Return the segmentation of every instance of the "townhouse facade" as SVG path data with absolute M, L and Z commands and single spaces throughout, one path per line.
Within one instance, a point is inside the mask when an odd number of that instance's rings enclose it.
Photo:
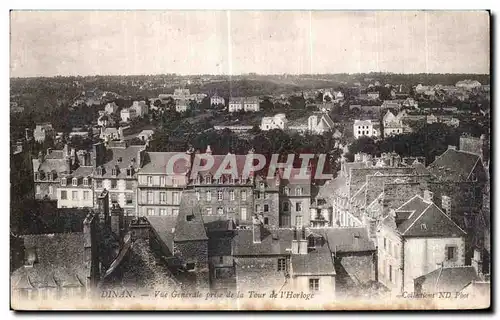
M 371 137 L 376 138 L 380 136 L 381 135 L 380 130 L 380 126 L 378 123 L 374 122 L 371 120 L 355 120 L 353 126 L 353 130 L 355 139 L 359 139 L 361 137 Z
M 230 99 L 229 97 L 228 110 L 230 112 L 244 111 L 247 112 L 256 112 L 260 110 L 260 103 L 259 98 L 255 97 L 231 97 Z

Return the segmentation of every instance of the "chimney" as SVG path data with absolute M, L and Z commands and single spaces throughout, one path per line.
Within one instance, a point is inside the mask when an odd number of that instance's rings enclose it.
M 124 138 L 123 133 L 123 129 L 124 128 L 120 127 L 118 129 L 118 136 L 120 137 L 117 137 L 121 140 Z
M 212 152 L 210 145 L 207 145 L 206 152 L 204 153 L 209 154 L 210 154 L 211 156 Z
M 145 149 L 144 149 L 137 151 L 137 168 L 141 168 L 144 164 L 145 153 Z
M 106 154 L 106 149 L 103 143 L 101 142 L 100 142 L 93 145 L 93 153 L 92 155 L 93 159 L 92 163 L 95 169 L 96 168 L 100 166 L 104 163 L 104 162 Z
M 63 156 L 70 156 L 69 147 L 67 143 L 66 143 L 63 148 Z
M 99 263 L 100 265 L 99 257 L 99 253 L 98 224 L 99 220 L 98 215 L 90 211 L 83 223 L 84 249 L 84 264 L 86 271 L 86 288 L 92 288 L 96 286 L 99 280 Z
M 121 246 L 122 244 L 123 246 L 124 232 L 124 210 L 117 204 L 113 204 L 111 211 L 111 216 L 110 218 L 111 230 L 118 238 Z
M 98 207 L 100 218 L 104 221 L 105 225 L 109 227 L 110 223 L 109 208 L 109 193 L 105 188 L 98 196 Z
M 424 201 L 429 202 L 433 202 L 433 192 L 429 191 L 430 190 L 425 190 L 424 193 Z
M 253 243 L 261 243 L 261 236 L 262 230 L 261 221 L 256 217 L 254 217 L 253 220 Z
M 308 253 L 308 242 L 305 235 L 306 232 L 304 226 L 300 232 L 300 239 L 298 245 L 298 254 L 302 254 L 303 255 Z

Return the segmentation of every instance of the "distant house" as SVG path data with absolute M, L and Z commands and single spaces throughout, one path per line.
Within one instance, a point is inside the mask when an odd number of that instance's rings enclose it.
M 367 95 L 368 100 L 377 100 L 381 97 L 380 96 L 379 92 L 368 92 Z
M 323 114 L 319 115 L 311 115 L 308 119 L 308 131 L 315 134 L 323 134 L 323 133 L 333 129 L 334 123 L 328 114 Z
M 396 117 L 391 111 L 387 111 L 387 112 L 384 116 L 383 121 L 384 129 L 383 127 L 384 133 L 384 137 L 387 137 L 395 135 L 403 134 L 405 131 L 405 127 L 402 122 L 402 118 L 404 114 L 405 113 L 399 113 Z
M 103 126 L 100 133 L 99 138 L 106 141 L 115 140 L 120 140 L 124 138 L 123 129 L 122 127 L 116 128 L 110 127 L 104 128 Z
M 154 130 L 143 130 L 137 135 L 137 139 L 138 138 L 143 141 L 149 141 L 153 135 L 154 134 Z
M 260 110 L 260 103 L 258 98 L 256 97 L 231 97 L 229 100 L 228 112 L 233 112 L 242 111 L 249 112 L 256 112 Z
M 149 112 L 149 108 L 146 103 L 145 101 L 133 101 L 133 103 L 131 107 L 128 109 L 134 111 L 137 117 L 142 117 L 148 114 Z
M 100 116 L 99 117 L 97 121 L 98 126 L 107 127 L 111 122 L 111 118 L 107 115 L 109 114 L 104 114 Z
M 212 106 L 215 105 L 225 105 L 225 99 L 222 97 L 215 94 L 210 99 L 210 103 Z
M 180 112 L 185 112 L 188 110 L 189 106 L 189 101 L 185 99 L 178 99 L 180 100 L 176 100 L 176 104 L 175 106 L 176 112 L 182 113 Z
M 426 120 L 427 124 L 431 124 L 436 123 L 438 122 L 438 118 L 432 114 L 426 117 Z
M 112 103 L 107 103 L 104 110 L 106 114 L 110 115 L 115 113 L 117 112 L 119 107 L 118 106 L 115 102 L 110 102 Z
M 49 137 L 54 138 L 55 132 L 53 128 L 51 123 L 43 123 L 41 124 L 37 124 L 33 132 L 33 134 L 35 141 L 40 142 L 44 142 L 47 137 Z
M 481 87 L 481 83 L 479 81 L 473 80 L 461 80 L 463 81 L 458 81 L 455 86 L 466 90 L 470 90 Z
M 382 103 L 381 108 L 382 110 L 387 109 L 394 109 L 399 110 L 401 108 L 401 104 L 396 101 L 388 100 L 384 100 L 383 105 Z
M 137 117 L 136 111 L 134 109 L 126 108 L 124 109 L 122 109 L 120 114 L 122 122 L 128 122 L 133 119 Z
M 266 131 L 275 129 L 286 130 L 288 121 L 285 114 L 276 114 L 275 116 L 271 117 L 263 117 L 261 121 L 260 129 L 264 131 Z
M 372 120 L 355 120 L 353 127 L 354 135 L 355 139 L 357 139 L 364 136 L 369 137 L 379 137 L 380 135 L 380 125 L 377 123 L 372 122 Z

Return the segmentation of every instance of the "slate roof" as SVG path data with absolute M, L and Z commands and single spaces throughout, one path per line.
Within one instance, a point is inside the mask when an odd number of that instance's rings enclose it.
M 299 254 L 295 254 L 291 256 L 292 275 L 298 276 L 301 275 L 336 275 L 334 263 L 330 250 L 325 246 L 320 248 L 316 251 L 313 251 L 303 255 Z
M 108 148 L 106 151 L 107 160 L 102 166 L 104 169 L 104 173 L 102 177 L 106 178 L 107 177 L 111 177 L 119 179 L 127 178 L 126 170 L 131 164 L 132 159 L 135 159 L 135 164 L 131 165 L 136 168 L 138 165 L 138 155 L 139 151 L 143 150 L 145 146 L 129 146 L 125 148 L 116 147 Z M 112 169 L 116 167 L 117 165 L 119 169 L 119 173 L 116 177 L 112 175 Z M 101 177 L 101 176 L 96 175 L 96 177 Z M 121 158 L 121 161 L 118 160 Z
M 436 157 L 435 161 L 428 166 L 428 171 L 442 181 L 466 181 L 477 164 L 480 160 L 479 156 L 474 154 L 451 149 L 447 149 L 442 155 Z
M 207 234 L 205 228 L 200 206 L 196 198 L 195 194 L 192 190 L 183 192 L 183 196 L 180 205 L 175 228 L 174 237 L 175 242 L 185 241 L 208 240 Z
M 172 254 L 173 252 L 173 243 L 174 235 L 173 231 L 175 228 L 177 221 L 177 217 L 171 216 L 146 216 L 147 219 L 151 227 L 160 239 L 167 247 Z
M 459 292 L 467 286 L 473 281 L 477 281 L 481 280 L 473 266 L 460 266 L 458 267 L 447 267 L 439 268 L 427 274 L 414 279 L 415 284 L 420 284 L 422 287 L 422 292 L 430 293 L 435 292 L 443 292 L 447 291 L 452 292 Z
M 274 255 L 289 255 L 290 251 L 285 250 L 291 248 L 291 243 L 294 237 L 294 231 L 291 229 L 286 229 L 268 230 L 263 228 L 261 232 L 261 243 L 253 243 L 253 230 L 238 230 L 232 241 L 233 255 L 236 256 L 251 256 Z
M 86 281 L 86 272 L 84 262 L 84 237 L 82 232 L 75 232 L 73 233 L 27 235 L 23 236 L 25 250 L 36 252 L 36 261 L 32 267 L 23 266 L 14 271 L 11 277 L 11 281 L 13 289 L 24 289 L 44 287 L 67 286 L 84 286 Z
M 141 169 L 140 168 L 139 174 L 167 174 L 167 165 L 169 161 L 175 155 L 180 153 L 178 152 L 147 152 L 145 156 L 145 163 Z M 173 163 L 173 173 L 179 174 L 183 174 L 188 172 L 190 168 L 188 164 L 184 159 L 180 158 Z
M 368 232 L 365 228 L 330 228 L 326 229 L 322 228 L 311 228 L 310 231 L 323 236 L 326 240 L 331 252 L 335 253 L 356 252 L 375 251 L 375 246 L 373 242 L 369 237 Z
M 232 166 L 235 162 L 239 178 L 243 173 L 246 161 L 248 156 L 248 161 L 251 162 L 253 158 L 249 155 L 240 155 L 229 154 L 227 155 L 211 155 L 214 161 L 212 166 L 205 170 L 199 170 L 199 173 L 203 175 L 209 173 L 214 177 L 216 173 L 223 164 L 227 165 L 225 168 L 221 168 L 220 171 L 223 171 L 223 169 L 232 168 Z M 201 160 L 194 159 L 194 161 L 199 163 L 200 160 L 204 161 L 205 158 L 201 157 L 200 157 Z M 228 157 L 226 160 L 226 156 Z M 235 159 L 235 161 L 232 160 Z
M 420 237 L 458 237 L 465 236 L 466 233 L 456 224 L 439 208 L 432 202 L 425 201 L 421 196 L 417 195 L 396 210 L 396 214 L 401 211 L 410 212 L 407 219 L 402 222 L 398 225 L 398 230 L 403 236 Z

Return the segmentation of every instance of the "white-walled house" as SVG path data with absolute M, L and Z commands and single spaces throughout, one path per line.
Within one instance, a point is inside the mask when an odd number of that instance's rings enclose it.
M 456 224 L 437 206 L 431 201 L 432 193 L 426 190 L 423 197 L 416 195 L 400 207 L 383 218 L 377 230 L 379 281 L 395 293 L 399 293 L 403 291 L 412 292 L 414 287 L 414 279 L 443 266 L 447 267 L 465 265 L 465 239 L 466 233 Z
M 256 97 L 231 97 L 229 100 L 228 111 L 231 112 L 243 111 L 248 112 L 256 112 L 260 110 L 260 103 L 258 98 Z
M 263 117 L 261 121 L 260 129 L 264 131 L 266 131 L 276 129 L 285 130 L 287 127 L 287 122 L 286 115 L 284 114 L 276 114 L 275 116 L 271 117 Z
M 319 115 L 311 115 L 308 119 L 308 130 L 310 133 L 317 134 L 322 134 L 332 129 L 333 129 L 334 124 L 331 118 L 330 118 L 328 114 L 321 114 Z
M 377 123 L 372 122 L 372 120 L 355 120 L 353 127 L 353 130 L 355 139 L 357 139 L 364 136 L 369 137 L 379 137 L 380 135 L 380 125 Z

